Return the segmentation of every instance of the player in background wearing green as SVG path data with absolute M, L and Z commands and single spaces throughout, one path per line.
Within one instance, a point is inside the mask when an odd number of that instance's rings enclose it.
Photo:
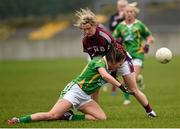
M 128 1 L 126 0 L 117 0 L 117 12 L 115 14 L 111 15 L 110 19 L 109 20 L 109 29 L 112 33 L 113 32 L 115 28 L 116 28 L 119 23 L 123 21 L 125 17 L 124 16 L 124 9 L 128 3 Z M 116 94 L 116 86 L 112 86 L 111 93 L 112 96 L 115 96 Z M 114 74 L 116 74 L 115 72 Z
M 122 90 L 124 92 L 128 92 L 126 88 L 119 82 L 110 75 L 109 72 L 111 70 L 115 70 L 121 66 L 124 62 L 126 57 L 124 51 L 120 51 L 119 49 L 115 49 L 115 47 L 112 47 L 108 54 L 106 56 L 102 57 L 98 57 L 94 58 L 89 62 L 80 75 L 69 83 L 60 94 L 60 97 L 56 103 L 49 112 L 40 112 L 33 114 L 17 118 L 15 117 L 7 121 L 9 125 L 13 125 L 19 123 L 27 123 L 35 121 L 45 121 L 65 119 L 68 120 L 85 120 L 83 119 L 92 120 L 106 120 L 106 115 L 102 109 L 97 102 L 92 99 L 91 98 L 91 94 L 92 94 L 98 90 L 101 86 L 107 82 L 111 83 L 111 84 L 116 86 Z M 69 116 L 64 115 L 65 113 L 73 107 L 85 114 L 83 115 L 67 115 Z M 64 117 L 69 117 L 67 118 L 62 118 Z
M 154 39 L 150 31 L 140 20 L 136 19 L 137 14 L 139 13 L 139 9 L 137 8 L 135 4 L 128 4 L 125 9 L 125 20 L 118 25 L 114 31 L 113 34 L 114 37 L 117 38 L 121 37 L 123 40 L 122 46 L 123 44 L 123 46 L 128 52 L 131 56 L 132 58 L 132 62 L 134 66 L 135 71 L 135 75 L 136 81 L 140 89 L 143 90 L 144 88 L 143 76 L 140 74 L 144 64 L 144 54 L 149 52 L 149 44 L 153 43 Z M 126 98 L 129 99 L 129 95 L 126 95 Z M 145 40 L 145 44 L 144 42 Z M 129 101 L 130 103 L 130 100 Z

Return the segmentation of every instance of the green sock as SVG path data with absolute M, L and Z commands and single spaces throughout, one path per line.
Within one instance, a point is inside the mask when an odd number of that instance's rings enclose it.
M 72 119 L 70 120 L 85 120 L 85 115 L 73 115 Z
M 31 118 L 31 116 L 29 115 L 22 117 L 19 118 L 21 124 L 22 123 L 28 123 L 32 121 Z
M 130 99 L 130 94 L 129 93 L 125 93 L 123 92 L 125 99 L 128 100 Z

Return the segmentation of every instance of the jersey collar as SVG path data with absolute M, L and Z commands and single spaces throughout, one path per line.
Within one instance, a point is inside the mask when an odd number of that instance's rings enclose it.
M 131 24 L 134 24 L 138 22 L 138 19 L 134 19 L 136 20 Z M 122 24 L 127 25 L 125 21 L 125 19 L 122 23 Z

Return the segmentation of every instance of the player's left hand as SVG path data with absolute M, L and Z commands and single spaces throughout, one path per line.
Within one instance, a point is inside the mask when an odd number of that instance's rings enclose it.
M 145 44 L 143 50 L 144 48 L 144 53 L 148 53 L 149 51 L 149 44 L 145 43 L 147 44 Z
M 131 95 L 134 95 L 134 93 L 128 90 L 128 89 L 125 85 L 121 84 L 119 88 L 125 93 L 127 93 Z

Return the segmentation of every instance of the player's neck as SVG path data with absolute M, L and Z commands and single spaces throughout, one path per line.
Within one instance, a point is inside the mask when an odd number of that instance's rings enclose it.
M 135 19 L 128 19 L 124 21 L 127 23 L 125 24 L 129 25 L 134 23 L 135 21 Z

